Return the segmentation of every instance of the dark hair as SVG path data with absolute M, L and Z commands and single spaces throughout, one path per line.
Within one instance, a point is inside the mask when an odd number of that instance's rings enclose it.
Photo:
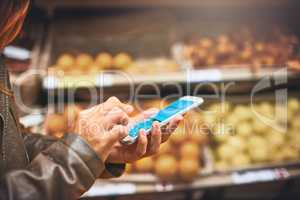
M 17 36 L 22 26 L 29 4 L 29 0 L 1 0 L 0 5 L 0 51 Z

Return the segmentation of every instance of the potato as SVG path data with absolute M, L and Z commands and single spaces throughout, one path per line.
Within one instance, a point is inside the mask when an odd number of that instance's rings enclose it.
M 253 136 L 249 138 L 248 141 L 248 145 L 247 143 L 249 150 L 250 152 L 253 149 L 260 148 L 258 147 L 268 146 L 268 142 L 261 136 Z
M 51 134 L 65 132 L 66 130 L 66 124 L 64 116 L 57 114 L 49 114 L 46 119 L 46 128 L 47 132 Z
M 266 141 L 263 137 L 257 136 L 252 136 L 248 141 L 248 150 L 251 160 L 255 162 L 261 162 L 268 161 L 268 160 L 270 157 L 270 150 L 268 141 Z
M 239 118 L 233 113 L 231 114 L 229 114 L 225 120 L 225 124 L 230 127 L 232 127 L 232 129 L 236 129 L 238 124 L 239 124 L 240 120 L 240 118 Z
M 300 105 L 299 101 L 297 100 L 299 99 L 294 98 L 290 98 L 288 101 L 288 107 L 289 111 L 299 111 Z
M 215 167 L 216 169 L 221 171 L 228 170 L 230 166 L 229 163 L 225 162 L 227 161 L 222 160 L 221 161 L 217 161 L 215 164 Z
M 248 120 L 252 118 L 253 115 L 251 109 L 250 110 L 247 106 L 241 105 L 237 105 L 239 106 L 236 106 L 233 112 L 233 114 L 235 117 L 240 119 L 240 121 L 244 120 Z
M 256 134 L 265 134 L 267 132 L 268 128 L 269 128 L 267 124 L 259 119 L 255 119 L 257 120 L 254 120 L 252 124 L 253 130 Z
M 132 59 L 128 54 L 124 53 L 120 53 L 114 57 L 114 62 L 113 60 L 114 66 L 115 68 L 120 69 L 125 69 L 129 67 L 132 63 L 133 61 Z
M 151 172 L 153 170 L 154 166 L 154 162 L 152 158 L 151 157 L 147 157 L 145 158 L 144 158 L 140 160 L 138 160 L 135 164 L 135 169 L 139 172 L 145 173 L 147 172 Z
M 168 142 L 164 142 L 166 143 L 161 144 L 159 151 L 158 155 L 159 154 L 160 155 L 165 154 L 172 153 L 173 149 L 171 144 L 168 140 Z
M 220 142 L 224 142 L 226 141 L 231 137 L 232 131 L 229 127 L 224 124 L 219 124 L 218 126 L 214 127 L 213 132 L 214 138 L 216 141 L 222 143 Z
M 272 119 L 274 115 L 274 107 L 271 103 L 267 102 L 262 102 L 262 103 L 258 105 L 258 107 L 259 111 L 258 109 L 259 114 L 260 114 L 265 117 Z
M 89 69 L 93 64 L 93 60 L 92 56 L 89 55 L 89 54 L 81 53 L 83 54 L 79 54 L 76 59 L 76 65 L 78 68 L 79 69 L 83 71 L 88 71 Z
M 236 133 L 240 136 L 246 138 L 250 137 L 253 132 L 253 130 L 250 123 L 248 122 L 241 122 L 241 123 L 237 125 L 236 129 Z
M 113 58 L 109 53 L 101 52 L 103 53 L 99 53 L 96 58 L 95 63 L 98 67 L 100 69 L 110 69 L 112 67 L 113 63 Z
M 179 163 L 179 174 L 182 180 L 187 181 L 191 181 L 195 179 L 198 175 L 198 174 L 200 167 L 199 161 L 196 159 L 187 158 L 183 158 Z
M 237 153 L 235 148 L 232 146 L 227 144 L 223 144 L 217 148 L 217 156 L 218 156 L 220 160 L 225 162 L 230 161 L 231 157 Z
M 243 152 L 245 149 L 246 151 L 247 145 L 246 141 L 242 138 L 237 136 L 231 136 L 228 140 L 226 144 L 226 145 L 230 145 L 231 147 L 235 149 L 236 152 Z
M 269 160 L 270 158 L 270 152 L 268 146 L 260 146 L 262 147 L 257 147 L 253 149 L 250 150 L 249 153 L 251 160 L 253 160 L 255 162 L 264 162 Z
M 60 56 L 57 60 L 56 66 L 60 69 L 64 70 L 65 71 L 71 70 L 75 65 L 75 58 L 70 54 L 64 54 Z
M 200 132 L 191 132 L 189 135 L 189 139 L 193 142 L 197 143 L 199 145 L 203 145 L 207 144 L 209 140 L 208 133 L 207 133 L 204 131 L 201 132 L 199 129 Z
M 181 125 L 171 134 L 170 138 L 170 142 L 176 145 L 184 143 L 187 139 L 188 138 L 188 134 L 185 127 L 182 125 Z
M 129 174 L 130 173 L 133 171 L 133 164 L 126 164 L 125 171 L 125 173 Z
M 295 116 L 294 116 L 291 122 L 291 127 L 295 130 L 300 130 L 300 122 L 299 124 L 300 120 L 300 114 L 299 114 Z
M 198 144 L 193 142 L 187 142 L 185 143 L 181 146 L 179 152 L 180 150 L 180 155 L 183 159 L 184 156 L 184 158 L 188 158 L 199 159 L 201 154 L 201 150 Z
M 249 165 L 250 165 L 251 161 L 249 156 L 247 154 L 239 153 L 237 154 L 233 156 L 232 155 L 231 163 L 233 167 L 238 167 L 236 168 L 245 167 Z
M 285 133 L 280 132 L 273 130 L 271 132 L 266 135 L 266 139 L 270 146 L 272 146 L 276 148 L 277 147 L 283 147 L 284 149 L 285 139 Z
M 178 164 L 174 156 L 170 155 L 161 155 L 157 160 L 155 164 L 155 172 L 161 179 L 166 181 L 173 180 L 175 179 L 178 171 Z

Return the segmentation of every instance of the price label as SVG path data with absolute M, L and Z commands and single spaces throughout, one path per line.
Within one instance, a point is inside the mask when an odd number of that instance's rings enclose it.
M 285 179 L 289 177 L 289 174 L 287 170 L 285 169 L 275 169 L 273 170 L 261 170 L 257 171 L 241 172 L 237 172 L 232 174 L 232 178 L 233 182 L 237 184 L 248 183 L 261 182 L 277 180 Z
M 49 89 L 54 89 L 58 87 L 59 85 L 59 78 L 58 78 L 55 76 L 47 76 L 43 81 L 43 87 Z
M 202 82 L 217 81 L 221 81 L 222 79 L 222 74 L 220 70 L 216 69 L 210 69 L 206 70 L 188 70 L 187 73 L 187 82 L 193 83 Z
M 40 124 L 44 121 L 44 116 L 40 114 L 30 114 L 32 115 L 27 115 L 23 117 L 20 118 L 20 122 L 23 126 L 27 128 L 30 127 L 36 126 Z
M 89 191 L 84 194 L 84 197 L 91 197 L 102 196 L 117 195 L 121 195 L 132 194 L 136 193 L 136 185 L 128 183 L 112 184 L 102 184 L 98 183 L 100 184 L 95 184 Z
M 111 86 L 113 85 L 113 75 L 105 73 L 100 73 L 102 74 L 98 74 L 96 77 L 96 84 L 98 87 Z
M 156 191 L 161 192 L 166 191 L 170 191 L 174 190 L 174 185 L 172 184 L 157 184 L 155 188 L 156 188 Z

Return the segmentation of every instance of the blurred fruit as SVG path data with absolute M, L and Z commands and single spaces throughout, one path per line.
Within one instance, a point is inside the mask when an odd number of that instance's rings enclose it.
M 159 151 L 159 155 L 165 154 L 172 153 L 172 147 L 170 142 L 169 141 L 162 144 L 161 145 Z
M 126 164 L 125 171 L 125 173 L 131 173 L 133 169 L 133 165 L 131 164 Z
M 299 159 L 298 152 L 296 149 L 290 146 L 285 146 L 285 147 L 281 149 L 277 152 L 276 152 L 274 156 L 275 158 L 275 160 L 280 161 L 289 161 Z
M 61 69 L 65 71 L 71 70 L 74 66 L 75 68 L 75 58 L 70 54 L 65 54 L 61 55 L 58 59 L 56 64 L 59 69 Z
M 251 119 L 252 115 L 252 113 L 250 109 L 246 106 L 242 105 L 237 105 L 239 106 L 236 106 L 233 112 L 236 118 L 239 118 L 239 120 L 246 120 Z
M 124 69 L 128 68 L 131 63 L 132 65 L 132 61 L 133 62 L 131 57 L 128 54 L 124 53 L 119 53 L 119 54 L 115 56 L 114 60 L 113 64 L 114 62 L 114 67 L 118 69 Z
M 177 177 L 176 176 L 178 168 L 178 164 L 174 156 L 170 155 L 161 155 L 157 160 L 155 166 L 155 172 L 161 179 L 166 181 L 173 180 Z
M 170 138 L 170 142 L 172 142 L 174 144 L 183 144 L 187 139 L 188 134 L 187 133 L 186 128 L 182 125 L 181 125 L 171 134 Z
M 231 147 L 235 149 L 236 152 L 240 152 L 241 153 L 247 148 L 247 144 L 246 144 L 245 140 L 240 137 L 236 136 L 232 137 L 230 137 L 227 142 L 226 144 L 231 146 Z
M 94 65 L 93 64 L 93 58 L 88 54 L 79 54 L 76 59 L 76 65 L 78 68 L 79 69 L 83 71 L 88 71 L 90 66 Z
M 199 145 L 205 145 L 207 144 L 209 140 L 208 133 L 207 133 L 204 131 L 199 130 L 199 132 L 195 130 L 196 131 L 191 131 L 191 133 L 189 135 L 191 141 L 197 143 Z
M 274 115 L 274 109 L 271 103 L 267 102 L 262 102 L 258 107 L 259 111 L 258 109 L 259 114 L 265 117 L 272 119 Z
M 254 131 L 256 132 L 254 133 L 260 134 L 264 134 L 266 133 L 268 129 L 268 125 L 263 121 L 260 119 L 255 119 L 253 122 L 252 126 Z
M 179 152 L 180 150 L 180 154 L 181 158 L 187 158 L 200 159 L 201 151 L 201 149 L 200 149 L 198 144 L 193 142 L 187 142 L 183 144 L 182 143 L 182 147 L 181 145 Z
M 251 162 L 250 157 L 245 154 L 241 153 L 239 153 L 237 154 L 233 156 L 232 155 L 231 163 L 233 167 L 237 167 L 238 168 L 243 167 L 247 167 Z
M 218 170 L 225 171 L 223 170 L 228 170 L 230 166 L 228 163 L 222 160 L 221 161 L 217 161 L 215 164 L 215 168 Z
M 241 123 L 237 125 L 236 132 L 239 136 L 246 138 L 250 137 L 253 131 L 250 123 L 246 122 L 241 122 Z
M 288 101 L 288 108 L 294 110 L 299 110 L 300 106 L 300 105 L 299 101 L 295 98 L 290 98 Z
M 60 139 L 61 138 L 66 134 L 63 132 L 56 132 L 51 134 L 51 135 L 55 137 Z
M 143 172 L 141 173 L 150 172 L 153 170 L 154 166 L 154 162 L 152 158 L 150 157 L 145 157 L 147 158 L 142 158 L 144 159 L 139 160 L 135 163 L 135 167 L 138 172 Z
M 49 114 L 46 119 L 46 130 L 51 134 L 57 133 L 60 132 L 65 132 L 66 128 L 66 124 L 64 116 L 56 114 Z
M 285 140 L 285 134 L 274 130 L 271 131 L 266 135 L 266 139 L 270 146 L 272 146 L 276 148 L 276 147 L 280 147 L 284 146 Z
M 191 181 L 195 179 L 198 175 L 198 173 L 200 169 L 200 167 L 198 159 L 183 158 L 179 163 L 179 174 L 182 180 L 187 181 Z
M 113 63 L 113 57 L 108 53 L 102 52 L 104 53 L 99 53 L 96 58 L 95 63 L 98 67 L 100 69 L 108 69 L 112 67 Z
M 200 46 L 204 48 L 211 48 L 213 44 L 212 40 L 209 38 L 203 38 L 199 40 Z
M 239 152 L 236 152 L 236 149 L 233 149 L 235 148 L 227 144 L 223 144 L 217 148 L 217 155 L 219 158 L 221 160 L 226 162 L 230 160 L 232 156 L 233 156 L 237 153 Z

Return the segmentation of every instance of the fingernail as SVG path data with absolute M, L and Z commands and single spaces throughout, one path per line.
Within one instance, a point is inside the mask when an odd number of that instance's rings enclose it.
M 133 107 L 129 105 L 128 104 L 125 108 L 127 112 L 132 112 L 133 111 Z
M 154 122 L 153 124 L 154 128 L 159 128 L 160 124 L 158 122 Z
M 141 129 L 140 132 L 141 135 L 146 136 L 146 133 L 144 129 Z

